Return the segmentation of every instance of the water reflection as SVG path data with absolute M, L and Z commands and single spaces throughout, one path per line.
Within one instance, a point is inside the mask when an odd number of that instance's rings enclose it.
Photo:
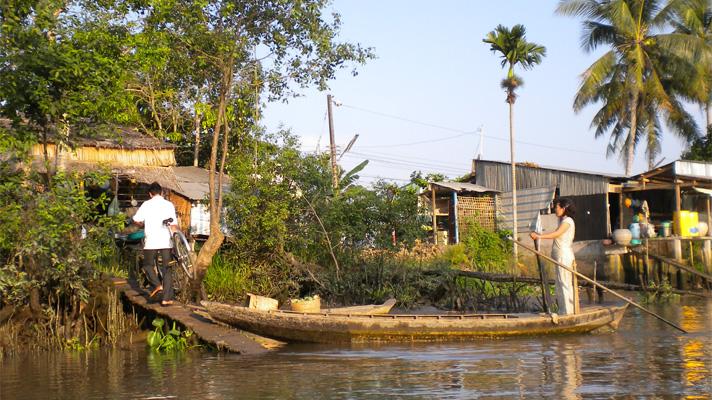
M 252 357 L 194 352 L 175 354 L 152 353 L 140 345 L 129 350 L 100 351 L 75 354 L 58 353 L 27 355 L 4 359 L 0 365 L 0 399 L 27 398 L 125 398 L 278 399 L 323 398 L 378 399 L 389 397 L 460 399 L 483 398 L 602 398 L 619 397 L 708 398 L 712 390 L 710 367 L 712 361 L 712 300 L 655 309 L 692 333 L 681 335 L 637 311 L 629 311 L 618 332 L 614 334 L 487 340 L 458 343 L 333 346 L 315 345 L 292 345 L 279 352 L 261 357 Z

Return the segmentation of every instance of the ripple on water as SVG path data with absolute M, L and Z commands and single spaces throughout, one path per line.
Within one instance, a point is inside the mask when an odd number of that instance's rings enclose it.
M 712 302 L 691 301 L 661 309 L 665 316 L 692 331 L 690 335 L 679 334 L 656 320 L 634 310 L 628 312 L 618 332 L 611 334 L 507 339 L 449 343 L 334 346 L 320 345 L 291 345 L 278 352 L 259 357 L 193 352 L 182 354 L 156 354 L 139 345 L 129 350 L 104 350 L 85 353 L 47 353 L 5 358 L 0 365 L 0 399 L 29 398 L 117 398 L 284 399 L 315 398 L 380 399 L 386 397 L 459 399 L 525 397 L 570 398 L 648 397 L 652 396 L 680 398 L 709 395 L 712 391 Z

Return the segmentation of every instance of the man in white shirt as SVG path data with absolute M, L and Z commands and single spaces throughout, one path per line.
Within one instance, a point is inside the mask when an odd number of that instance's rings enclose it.
M 145 239 L 143 268 L 153 288 L 150 296 L 152 297 L 159 292 L 163 291 L 162 305 L 170 305 L 173 301 L 172 273 L 168 267 L 172 257 L 171 250 L 171 235 L 177 228 L 177 218 L 174 205 L 162 197 L 162 189 L 159 183 L 155 182 L 149 186 L 149 194 L 151 198 L 142 204 L 133 218 L 134 223 L 144 227 Z M 163 283 L 160 282 L 154 270 L 159 252 L 162 260 L 162 269 Z M 163 221 L 171 219 L 170 226 L 165 226 Z

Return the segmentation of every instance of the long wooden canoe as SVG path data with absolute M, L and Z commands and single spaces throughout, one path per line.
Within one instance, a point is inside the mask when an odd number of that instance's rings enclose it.
M 378 304 L 355 306 L 335 308 L 323 309 L 321 311 L 322 313 L 356 315 L 388 314 L 396 303 L 396 299 L 392 298 L 381 304 Z
M 456 314 L 422 315 L 389 314 L 373 315 L 358 315 L 331 313 L 302 313 L 280 310 L 263 311 L 220 303 L 207 301 L 202 303 L 214 319 L 257 334 L 287 341 L 326 343 L 340 343 L 378 341 L 416 341 L 465 340 L 475 338 L 558 334 L 591 332 L 597 330 L 616 329 L 628 305 L 584 307 L 580 314 L 560 316 L 555 322 L 548 314 Z

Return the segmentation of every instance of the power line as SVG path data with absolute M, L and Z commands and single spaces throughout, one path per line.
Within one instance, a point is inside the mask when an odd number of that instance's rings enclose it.
M 419 168 L 424 169 L 426 168 L 456 174 L 461 174 L 467 171 L 464 169 L 460 169 L 449 167 L 439 166 L 426 164 L 428 163 L 403 161 L 392 159 L 377 157 L 370 156 L 366 156 L 367 159 L 374 162 L 388 165 L 405 167 L 412 168 Z M 360 159 L 364 157 L 363 155 L 351 154 L 348 153 L 344 156 L 353 157 L 357 157 Z
M 397 116 L 377 111 L 349 105 L 345 104 L 341 104 L 342 107 L 350 108 L 356 110 L 381 116 L 393 119 L 395 119 L 415 124 L 421 125 L 454 132 L 463 133 L 476 133 L 474 132 L 466 132 L 461 130 L 443 126 L 420 121 L 414 120 L 407 118 Z
M 316 148 L 316 152 L 318 153 L 319 151 L 320 143 L 324 133 L 327 119 L 327 115 L 328 111 L 325 111 L 322 123 L 322 125 L 319 137 L 317 141 Z
M 461 165 L 442 163 L 438 160 L 434 160 L 424 159 L 419 157 L 415 158 L 400 157 L 389 155 L 391 154 L 374 153 L 370 152 L 366 153 L 356 151 L 352 151 L 351 154 L 359 155 L 365 157 L 371 157 L 384 159 L 389 160 L 411 163 L 419 165 L 425 165 L 452 169 L 459 170 L 463 168 Z
M 446 141 L 452 140 L 458 138 L 465 136 L 472 135 L 472 133 L 463 133 L 456 135 L 447 137 L 439 139 L 426 140 L 413 142 L 396 144 L 386 145 L 369 145 L 364 146 L 359 144 L 358 148 L 385 148 L 400 147 L 431 143 Z
M 358 174 L 359 178 L 365 178 L 389 180 L 406 182 L 410 182 L 410 179 L 397 178 L 381 176 L 376 176 L 364 175 Z
M 370 155 L 368 155 L 353 152 L 351 156 L 359 158 L 366 158 L 370 160 L 377 161 L 391 162 L 391 163 L 395 164 L 419 167 L 435 168 L 444 169 L 452 171 L 461 171 L 462 169 L 454 166 L 450 166 L 428 163 L 417 160 L 418 161 L 410 160 Z
M 364 157 L 372 157 L 410 163 L 414 165 L 426 165 L 430 167 L 447 168 L 460 171 L 463 167 L 459 164 L 454 164 L 444 163 L 439 160 L 424 158 L 419 156 L 409 157 L 395 156 L 392 154 L 375 152 L 371 151 L 365 152 L 350 150 L 348 153 L 344 152 L 342 156 L 357 155 Z M 324 146 L 324 150 L 328 149 L 328 147 Z
M 412 160 L 416 160 L 419 162 L 426 162 L 432 164 L 437 164 L 456 168 L 458 169 L 462 167 L 462 164 L 459 163 L 455 164 L 443 162 L 443 159 L 435 159 L 425 158 L 417 155 L 412 157 L 408 156 L 400 155 L 397 156 L 391 153 L 381 153 L 370 150 L 367 152 L 361 152 L 355 151 L 361 154 L 373 155 L 379 157 L 383 157 L 400 158 L 408 161 Z
M 450 140 L 460 136 L 478 133 L 475 131 L 467 131 L 421 121 L 419 121 L 390 114 L 351 105 L 342 104 L 342 107 L 350 108 L 359 111 L 377 115 L 384 117 L 403 121 L 411 123 L 448 131 L 461 133 L 460 135 L 448 137 L 449 138 L 436 139 L 432 141 L 433 142 L 437 141 Z M 537 147 L 563 151 L 594 155 L 600 155 L 600 153 L 583 150 L 572 149 L 563 147 L 546 145 L 538 143 L 518 140 L 515 140 L 515 143 Z M 507 142 L 510 139 L 489 135 L 481 135 L 486 138 Z M 409 145 L 422 144 L 418 142 L 412 142 L 395 145 L 384 145 L 380 147 L 396 147 Z M 429 141 L 424 141 L 421 143 L 432 143 Z M 359 146 L 363 147 L 367 146 Z

